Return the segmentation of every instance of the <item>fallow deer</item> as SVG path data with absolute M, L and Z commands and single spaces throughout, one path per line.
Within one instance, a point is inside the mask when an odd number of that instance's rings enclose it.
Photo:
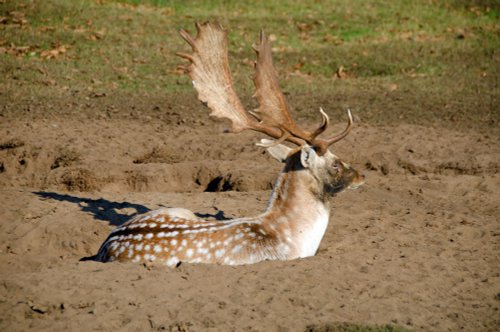
M 229 119 L 234 133 L 248 129 L 263 133 L 276 140 L 262 139 L 260 145 L 266 147 L 270 154 L 285 165 L 277 180 L 265 211 L 260 216 L 221 221 L 200 219 L 190 210 L 178 208 L 164 208 L 139 215 L 112 231 L 99 250 L 96 259 L 103 262 L 116 261 L 159 262 L 172 267 L 180 262 L 238 265 L 254 263 L 265 260 L 288 260 L 315 255 L 328 225 L 332 197 L 347 188 L 355 188 L 363 183 L 363 176 L 328 150 L 329 146 L 345 137 L 353 126 L 352 116 L 348 110 L 348 125 L 344 131 L 328 139 L 319 139 L 319 135 L 327 129 L 330 120 L 321 108 L 322 122 L 317 129 L 311 132 L 298 127 L 292 118 L 285 98 L 279 87 L 276 73 L 272 63 L 270 43 L 262 31 L 259 44 L 252 46 L 257 54 L 254 81 L 256 87 L 255 96 L 260 106 L 254 111 L 246 111 L 234 90 L 228 62 L 227 31 L 217 23 L 196 24 L 197 32 L 196 39 L 183 30 L 179 32 L 192 49 L 192 54 L 179 53 L 177 55 L 190 61 L 186 69 L 198 94 L 198 98 L 210 107 L 212 116 Z M 299 146 L 293 149 L 282 144 L 286 141 Z

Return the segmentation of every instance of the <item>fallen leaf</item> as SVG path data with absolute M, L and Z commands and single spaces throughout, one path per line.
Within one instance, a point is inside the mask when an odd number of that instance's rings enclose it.
M 37 29 L 42 32 L 51 31 L 55 31 L 55 27 L 47 26 L 41 26 Z
M 48 80 L 44 80 L 40 82 L 43 83 L 45 85 L 49 86 L 53 86 L 57 85 L 57 82 L 55 80 L 51 79 L 46 79 Z
M 304 32 L 308 32 L 312 30 L 313 26 L 311 24 L 298 22 L 296 25 L 299 30 L 299 31 Z
M 69 47 L 68 45 L 61 45 L 51 50 L 46 50 L 41 52 L 40 55 L 42 58 L 49 59 L 53 59 L 58 57 L 66 53 L 66 52 Z
M 395 84 L 390 84 L 387 89 L 390 92 L 396 91 L 398 88 L 399 87 Z
M 106 93 L 104 92 L 94 92 L 90 94 L 89 97 L 92 98 L 98 98 L 105 97 L 106 95 Z
M 340 66 L 337 70 L 336 72 L 336 76 L 340 79 L 344 79 L 348 76 L 347 75 L 345 71 L 345 68 L 342 66 Z

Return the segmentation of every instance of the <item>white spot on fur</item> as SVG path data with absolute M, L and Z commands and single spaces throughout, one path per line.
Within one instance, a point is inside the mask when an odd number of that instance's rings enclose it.
M 179 259 L 178 261 L 177 257 L 171 257 L 166 261 L 166 265 L 170 266 L 174 266 L 178 263 Z
M 220 250 L 216 250 L 215 253 L 215 257 L 217 258 L 221 258 L 225 253 L 225 249 L 218 249 Z
M 236 254 L 240 252 L 242 248 L 241 245 L 237 245 L 233 247 L 232 252 L 234 254 Z
M 149 233 L 144 236 L 146 237 L 144 238 L 149 239 L 153 238 L 154 234 L 153 233 Z

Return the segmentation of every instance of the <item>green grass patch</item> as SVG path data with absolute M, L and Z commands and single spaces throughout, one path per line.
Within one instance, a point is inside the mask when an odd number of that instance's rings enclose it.
M 0 83 L 4 96 L 64 94 L 70 91 L 117 91 L 137 93 L 175 93 L 192 91 L 189 81 L 178 67 L 183 61 L 175 56 L 176 51 L 187 51 L 188 47 L 178 34 L 178 29 L 185 28 L 194 33 L 194 21 L 218 20 L 230 30 L 229 43 L 230 61 L 239 90 L 251 95 L 251 63 L 255 57 L 250 45 L 258 40 L 259 29 L 264 29 L 273 41 L 274 61 L 284 87 L 291 95 L 314 89 L 331 95 L 332 81 L 342 77 L 353 81 L 348 86 L 369 86 L 375 82 L 398 82 L 399 90 L 408 89 L 410 81 L 422 78 L 449 79 L 452 84 L 465 75 L 470 82 L 484 77 L 491 88 L 499 74 L 500 24 L 498 20 L 498 6 L 480 3 L 401 1 L 291 1 L 284 8 L 282 2 L 274 0 L 232 1 L 223 0 L 201 1 L 147 0 L 98 1 L 86 0 L 77 1 L 55 0 L 39 1 L 19 0 L 0 2 L 0 72 L 4 78 Z M 438 88 L 446 92 L 446 82 Z M 499 97 L 493 92 L 492 103 Z

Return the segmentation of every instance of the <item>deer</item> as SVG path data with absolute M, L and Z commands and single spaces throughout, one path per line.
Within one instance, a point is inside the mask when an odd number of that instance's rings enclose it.
M 252 130 L 268 136 L 256 144 L 267 149 L 271 156 L 285 164 L 276 181 L 265 211 L 256 217 L 246 217 L 227 220 L 204 220 L 191 211 L 183 208 L 162 208 L 138 215 L 112 231 L 102 245 L 95 257 L 100 262 L 127 261 L 177 266 L 181 263 L 200 263 L 226 265 L 236 265 L 251 264 L 267 260 L 290 260 L 314 256 L 326 231 L 329 222 L 332 198 L 346 189 L 355 189 L 364 183 L 364 176 L 331 152 L 328 147 L 343 139 L 350 131 L 353 125 L 353 117 L 348 109 L 348 126 L 340 133 L 325 139 L 318 137 L 328 128 L 330 121 L 328 115 L 320 108 L 322 120 L 318 128 L 312 131 L 301 128 L 294 122 L 284 95 L 278 84 L 277 74 L 273 66 L 270 42 L 262 30 L 259 44 L 253 46 L 257 56 L 254 78 L 255 94 L 259 107 L 251 112 L 245 109 L 234 89 L 228 61 L 227 30 L 217 23 L 196 23 L 197 34 L 194 39 L 186 30 L 180 30 L 180 35 L 191 47 L 193 53 L 175 53 L 180 57 L 188 60 L 188 65 L 183 68 L 189 76 L 201 102 L 209 107 L 211 116 L 229 120 L 233 134 L 246 130 Z M 285 142 L 295 147 L 288 147 Z

